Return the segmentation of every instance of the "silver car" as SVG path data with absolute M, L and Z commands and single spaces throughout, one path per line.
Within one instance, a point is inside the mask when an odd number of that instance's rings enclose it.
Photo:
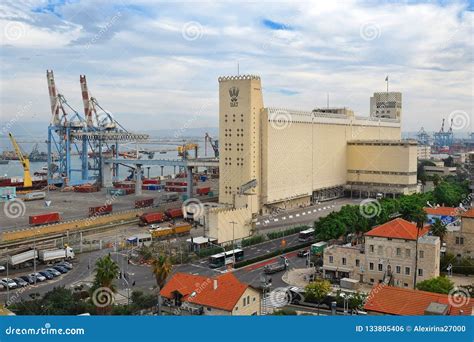
M 34 279 L 36 279 L 36 282 L 42 282 L 46 280 L 46 279 L 47 278 L 42 275 L 38 273 L 33 273 L 29 275 Z
M 5 287 L 11 289 L 17 288 L 18 286 L 16 282 L 13 279 L 9 278 L 2 278 L 0 281 L 1 284 Z
M 45 270 L 47 271 L 53 275 L 55 277 L 60 276 L 61 274 L 60 272 L 53 268 L 49 268 Z

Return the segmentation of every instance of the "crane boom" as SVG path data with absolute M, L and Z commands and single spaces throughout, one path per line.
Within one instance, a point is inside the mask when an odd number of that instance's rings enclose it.
M 16 141 L 11 132 L 10 131 L 9 136 L 15 151 L 19 159 L 19 160 L 22 164 L 24 171 L 24 175 L 23 182 L 24 187 L 31 187 L 32 185 L 32 180 L 30 172 L 30 162 L 28 158 L 29 157 L 24 156 L 19 146 Z

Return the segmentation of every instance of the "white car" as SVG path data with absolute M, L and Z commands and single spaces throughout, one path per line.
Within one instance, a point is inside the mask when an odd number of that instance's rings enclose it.
M 4 272 L 6 270 L 5 266 L 1 266 L 0 264 L 0 272 Z
M 38 273 L 33 273 L 29 275 L 35 279 L 35 277 L 37 282 L 42 282 L 46 280 L 46 279 L 47 278 L 42 275 Z
M 6 287 L 10 289 L 13 289 L 18 287 L 17 283 L 10 278 L 2 278 L 0 281 L 4 287 Z

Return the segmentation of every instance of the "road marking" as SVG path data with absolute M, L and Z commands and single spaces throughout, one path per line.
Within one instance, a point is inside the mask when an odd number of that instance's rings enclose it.
M 264 223 L 268 224 L 270 221 L 269 220 L 265 220 Z
M 317 212 L 317 209 L 314 209 L 313 212 Z
M 297 217 L 298 217 L 301 215 L 299 214 L 294 215 Z
M 260 222 L 256 222 L 256 225 L 260 225 L 262 223 Z
M 293 215 L 289 215 L 289 218 L 292 219 L 293 217 Z
M 307 214 L 305 213 L 304 211 L 302 214 L 303 216 Z
M 278 222 L 279 220 L 280 219 L 276 218 L 275 217 L 274 222 Z
M 286 220 L 286 217 L 282 217 L 282 220 Z
M 311 211 L 308 211 L 307 214 L 311 214 Z

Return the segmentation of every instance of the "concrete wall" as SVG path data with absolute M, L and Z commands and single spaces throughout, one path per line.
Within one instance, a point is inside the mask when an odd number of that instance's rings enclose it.
M 223 243 L 241 239 L 251 235 L 251 220 L 252 216 L 250 208 L 239 208 L 237 209 L 210 209 L 208 215 L 208 222 L 209 236 L 217 239 L 218 243 Z M 231 222 L 235 222 L 234 226 Z
M 446 252 L 450 254 L 459 255 L 463 257 L 474 257 L 474 218 L 461 217 L 461 225 L 459 230 L 455 231 L 448 231 L 444 238 L 444 242 L 446 243 Z

